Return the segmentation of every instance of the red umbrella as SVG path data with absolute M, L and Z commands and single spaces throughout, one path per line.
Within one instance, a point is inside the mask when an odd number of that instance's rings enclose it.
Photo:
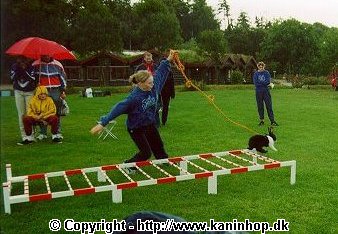
M 37 37 L 30 37 L 21 40 L 13 44 L 6 52 L 6 54 L 19 56 L 19 55 L 34 59 L 39 59 L 41 55 L 48 55 L 53 58 L 59 60 L 69 59 L 70 60 L 76 60 L 76 58 L 72 52 L 67 49 L 62 45 L 56 42 Z

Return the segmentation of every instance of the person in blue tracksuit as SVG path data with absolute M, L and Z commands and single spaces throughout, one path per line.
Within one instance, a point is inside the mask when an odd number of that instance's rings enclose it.
M 271 95 L 269 90 L 269 86 L 273 88 L 273 84 L 271 82 L 271 76 L 269 72 L 270 71 L 265 70 L 265 66 L 264 62 L 260 62 L 256 65 L 258 66 L 258 71 L 255 72 L 253 76 L 253 81 L 255 86 L 256 92 L 256 99 L 258 112 L 260 120 L 259 125 L 264 125 L 264 103 L 267 110 L 268 116 L 270 120 L 272 126 L 278 126 L 278 125 L 274 118 L 274 114 L 273 112 Z
M 140 151 L 132 157 L 124 162 L 136 162 L 150 159 L 152 152 L 156 159 L 168 158 L 168 154 L 166 153 L 162 139 L 156 127 L 156 113 L 159 95 L 166 81 L 167 76 L 171 69 L 170 61 L 172 61 L 175 51 L 170 51 L 168 58 L 162 61 L 155 72 L 154 76 L 147 70 L 139 70 L 130 77 L 129 81 L 135 85 L 135 87 L 126 99 L 123 100 L 116 104 L 108 114 L 100 118 L 99 124 L 98 124 L 91 129 L 91 134 L 96 134 L 102 131 L 103 127 L 107 125 L 112 120 L 123 114 L 127 114 L 127 119 L 126 123 L 129 134 Z

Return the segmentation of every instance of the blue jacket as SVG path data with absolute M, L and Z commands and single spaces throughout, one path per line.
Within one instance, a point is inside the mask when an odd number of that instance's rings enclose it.
M 154 85 L 151 91 L 142 91 L 139 87 L 135 87 L 126 99 L 116 104 L 112 109 L 108 115 L 101 117 L 100 121 L 103 126 L 107 125 L 110 121 L 123 114 L 128 114 L 126 125 L 127 124 L 128 129 L 134 129 L 152 124 L 155 124 L 155 116 L 158 103 L 158 96 L 161 91 L 166 80 L 168 74 L 170 70 L 170 64 L 168 60 L 163 60 L 156 71 L 154 77 Z
M 14 89 L 26 92 L 30 92 L 35 90 L 36 86 L 36 81 L 35 77 L 31 74 L 32 70 L 32 66 L 29 66 L 25 69 L 21 67 L 18 63 L 16 63 L 12 65 L 10 72 L 10 77 L 12 81 Z
M 253 76 L 253 81 L 256 88 L 256 91 L 268 90 L 268 86 L 270 83 L 271 77 L 270 73 L 266 70 L 262 70 L 264 71 L 256 71 Z

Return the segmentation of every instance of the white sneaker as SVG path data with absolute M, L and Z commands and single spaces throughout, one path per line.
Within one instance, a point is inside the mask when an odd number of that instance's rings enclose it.
M 56 134 L 58 138 L 63 139 L 63 137 L 61 133 L 57 133 L 59 134 Z
M 41 134 L 37 136 L 37 139 L 41 141 L 44 139 L 47 139 L 47 135 Z
M 122 170 L 126 172 L 126 174 L 131 175 L 136 173 L 137 169 L 134 167 L 127 168 L 126 166 L 126 168 L 122 168 Z
M 56 143 L 62 143 L 62 139 L 58 136 L 60 134 L 56 134 L 54 135 L 53 133 L 52 137 L 52 141 Z
M 31 135 L 26 137 L 27 140 L 32 142 L 36 141 L 36 140 L 33 134 Z

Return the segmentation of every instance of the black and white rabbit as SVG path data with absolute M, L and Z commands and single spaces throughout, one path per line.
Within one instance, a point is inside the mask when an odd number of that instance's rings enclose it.
M 273 128 L 269 126 L 268 130 L 268 134 L 266 135 L 255 135 L 251 137 L 250 138 L 248 144 L 249 145 L 248 148 L 249 150 L 253 150 L 254 149 L 259 152 L 264 153 L 269 152 L 266 150 L 262 148 L 264 147 L 270 147 L 272 150 L 277 151 L 277 150 L 274 146 L 275 141 L 276 143 L 276 136 L 273 132 Z

